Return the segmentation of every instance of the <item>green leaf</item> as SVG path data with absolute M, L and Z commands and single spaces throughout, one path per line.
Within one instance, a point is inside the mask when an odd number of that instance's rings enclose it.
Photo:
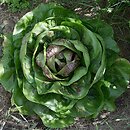
M 15 69 L 13 61 L 13 51 L 12 40 L 12 36 L 10 35 L 6 36 L 4 36 L 3 49 L 3 56 L 0 62 L 0 82 L 4 87 L 7 91 L 11 92 L 14 88 L 17 82 L 16 80 Z
M 80 37 L 77 31 L 74 29 L 66 26 L 60 25 L 61 26 L 57 26 L 50 28 L 50 29 L 54 31 L 56 36 L 54 37 L 62 37 L 60 38 L 66 37 L 67 39 L 76 40 L 80 40 Z
M 75 118 L 75 116 L 84 117 L 92 117 L 90 118 L 94 117 L 93 118 L 97 116 L 102 108 L 103 108 L 104 103 L 104 99 L 103 94 L 101 90 L 101 85 L 103 84 L 98 83 L 94 85 L 93 88 L 90 89 L 88 95 L 83 98 L 79 100 L 76 104 L 73 109 L 71 109 L 72 114 Z
M 77 21 L 72 20 L 74 21 L 72 22 L 67 22 L 69 21 L 62 22 L 62 24 L 73 28 L 78 32 L 79 32 L 81 39 L 82 37 L 81 42 L 86 45 L 88 45 L 86 46 L 90 48 L 94 51 L 92 51 L 90 53 L 91 60 L 95 59 L 99 55 L 101 51 L 101 47 L 100 43 L 93 32 L 92 32 L 84 26 L 81 22 Z
M 90 20 L 84 19 L 83 21 L 84 25 L 90 29 L 91 31 L 95 32 L 100 35 L 103 39 L 109 37 L 113 37 L 114 32 L 113 31 L 112 27 L 110 25 L 99 19 L 88 19 Z
M 118 52 L 117 54 L 116 52 L 111 50 L 112 49 L 107 49 L 106 52 L 106 62 L 107 68 L 110 68 L 113 63 L 115 62 L 115 60 L 119 58 Z
M 15 68 L 9 68 L 8 70 L 4 68 L 2 64 L 0 62 L 0 83 L 4 86 L 5 90 L 11 92 L 14 88 L 16 86 L 17 82 L 15 74 Z
M 54 55 L 48 59 L 47 61 L 47 65 L 55 74 L 57 71 L 55 65 L 56 59 L 55 55 Z
M 38 105 L 34 107 L 34 110 L 36 114 L 40 117 L 46 127 L 55 128 L 62 128 L 67 127 L 73 123 L 74 123 L 74 118 L 68 115 L 65 117 L 64 118 L 57 116 L 58 115 L 53 112 L 49 110 L 48 110 L 42 106 Z
M 113 102 L 113 99 L 107 99 L 109 100 L 105 100 L 104 110 L 111 111 L 111 112 L 115 111 L 116 108 L 115 103 L 115 99 Z
M 33 75 L 32 72 L 32 68 L 31 57 L 26 53 L 29 53 L 27 48 L 28 44 L 28 41 L 30 37 L 30 33 L 28 33 L 24 36 L 26 37 L 23 37 L 22 44 L 20 50 L 20 58 L 21 64 L 23 71 L 24 76 L 25 76 L 28 81 L 28 82 L 33 83 L 34 81 Z
M 80 41 L 74 40 L 70 40 L 70 41 L 74 46 L 77 50 L 78 51 L 82 52 L 83 56 L 83 60 L 85 64 L 86 68 L 86 73 L 88 70 L 88 68 L 90 64 L 90 57 L 88 52 L 88 48 L 87 50 L 86 46 L 83 45 Z
M 68 98 L 68 100 L 63 98 L 63 96 L 55 94 L 52 94 L 40 95 L 37 93 L 36 88 L 35 88 L 30 84 L 26 81 L 24 81 L 23 86 L 23 93 L 28 100 L 35 103 L 41 104 L 47 107 L 53 111 L 57 112 L 64 111 L 68 110 L 68 109 L 72 108 L 75 103 L 75 100 L 73 103 L 73 100 L 69 100 Z
M 79 67 L 75 70 L 73 75 L 71 79 L 67 82 L 65 81 L 66 82 L 62 81 L 61 83 L 62 85 L 67 86 L 68 86 L 77 81 L 85 75 L 87 74 L 87 70 L 86 67 L 81 67 L 83 66 Z
M 37 36 L 41 33 L 48 30 L 49 29 L 48 26 L 49 26 L 46 22 L 42 21 L 44 22 L 40 22 L 36 24 L 35 25 L 31 32 L 32 33 L 36 36 Z
M 111 84 L 110 88 L 109 89 L 111 97 L 115 99 L 116 98 L 120 96 L 126 89 L 129 84 L 130 78 L 130 65 L 129 61 L 126 61 L 128 60 L 122 58 L 118 58 L 111 66 L 111 68 L 109 68 L 106 72 L 105 76 L 105 80 L 109 81 Z
M 95 77 L 94 75 L 94 79 L 91 85 L 92 88 L 93 85 L 94 84 L 100 80 L 103 76 L 105 72 L 106 68 L 106 64 L 105 53 L 105 48 L 103 39 L 98 35 L 96 35 L 98 39 L 99 39 L 102 46 L 102 51 L 101 64 L 98 70 L 97 71 Z
M 28 27 L 29 26 L 32 24 L 33 16 L 33 12 L 29 12 L 23 16 L 17 23 L 14 28 L 13 35 L 13 40 L 15 41 L 23 37 L 24 35 L 25 30 L 27 34 L 27 30 L 26 30 Z
M 23 78 L 23 73 L 20 71 L 22 70 L 21 63 L 19 57 L 20 50 L 18 50 L 16 49 L 14 53 L 14 61 L 16 74 L 18 85 L 19 86 L 21 86 L 23 81 L 22 82 Z
M 15 104 L 17 109 L 23 114 L 26 115 L 30 115 L 34 114 L 34 112 L 32 108 L 33 108 L 35 104 L 31 102 L 26 99 L 22 92 L 22 90 L 19 86 L 15 86 L 15 88 L 13 92 L 12 99 L 13 103 Z
M 119 50 L 120 52 L 118 45 L 117 47 L 117 43 L 110 37 L 108 37 L 104 39 L 105 45 L 106 45 L 106 49 L 110 49 L 117 53 L 119 53 Z
M 41 52 L 37 55 L 36 60 L 37 64 L 43 69 L 45 65 L 46 60 L 45 59 L 44 54 Z
M 116 107 L 115 104 L 115 100 L 112 96 L 111 98 L 111 90 L 110 92 L 111 83 L 107 81 L 103 80 L 102 79 L 102 84 L 101 89 L 104 96 L 104 110 L 110 111 L 114 111 Z
M 81 79 L 76 82 L 68 86 L 63 86 L 61 82 L 54 82 L 54 83 L 50 88 L 48 91 L 48 93 L 55 93 L 60 94 L 71 99 L 81 99 L 86 96 L 86 95 L 88 92 L 90 88 L 90 83 L 91 85 L 90 80 L 91 82 L 91 76 L 89 72 L 87 75 L 82 77 Z
M 90 53 L 91 60 L 95 59 L 99 56 L 102 51 L 102 49 L 101 45 L 99 41 L 93 32 L 92 32 L 85 27 L 83 27 L 84 31 L 82 40 L 84 44 L 88 46 L 89 48 L 93 48 L 92 49 Z

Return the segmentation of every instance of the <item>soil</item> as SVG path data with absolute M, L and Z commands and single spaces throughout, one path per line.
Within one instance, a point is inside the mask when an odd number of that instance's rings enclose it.
M 103 111 L 96 119 L 92 120 L 87 120 L 82 118 L 78 118 L 75 120 L 75 124 L 64 130 L 81 129 L 90 130 L 130 130 L 130 87 L 128 87 L 127 91 L 117 100 L 116 104 L 117 108 L 115 112 L 107 112 Z M 35 117 L 24 117 L 17 112 L 14 107 L 10 105 L 11 103 L 10 104 L 11 95 L 7 92 L 4 90 L 2 86 L 0 86 L 0 130 L 43 130 L 48 129 L 44 126 L 43 126 L 41 121 Z M 119 25 L 114 24 L 113 27 L 115 31 L 115 36 L 121 50 L 121 55 L 126 58 L 130 61 L 130 33 L 129 29 L 125 27 L 120 27 L 119 29 Z M 8 10 L 6 6 L 0 6 L 0 25 L 4 23 L 6 25 L 4 29 L 4 33 L 11 33 L 15 24 L 21 16 L 28 12 L 28 9 L 24 11 L 16 13 L 13 13 Z M 130 9 L 129 9 L 127 10 L 126 11 L 126 15 L 123 16 L 130 19 L 129 13 Z M 0 45 L 0 55 L 2 54 L 2 50 Z

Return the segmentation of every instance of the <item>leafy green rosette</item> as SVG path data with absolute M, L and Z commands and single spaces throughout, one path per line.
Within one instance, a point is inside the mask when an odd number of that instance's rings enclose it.
M 61 128 L 66 127 L 74 123 L 74 118 L 78 117 L 95 118 L 101 110 L 107 110 L 111 111 L 115 109 L 114 103 L 116 98 L 118 98 L 126 89 L 129 83 L 130 75 L 130 63 L 125 59 L 118 57 L 119 49 L 116 43 L 113 39 L 113 32 L 111 27 L 105 23 L 99 20 L 90 20 L 80 19 L 75 13 L 55 4 L 42 4 L 32 11 L 24 15 L 17 23 L 11 36 L 4 36 L 3 51 L 3 56 L 0 65 L 0 81 L 6 90 L 12 93 L 12 102 L 22 114 L 27 115 L 37 114 L 43 122 L 45 126 L 53 128 Z

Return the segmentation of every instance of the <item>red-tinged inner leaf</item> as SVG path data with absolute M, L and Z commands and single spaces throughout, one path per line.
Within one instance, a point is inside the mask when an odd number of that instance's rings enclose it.
M 66 48 L 62 46 L 50 45 L 47 49 L 47 58 L 49 58 L 53 56 L 54 55 L 56 55 L 60 52 Z
M 65 77 L 69 76 L 70 73 L 74 71 L 79 64 L 79 59 L 77 55 L 77 54 L 70 50 L 60 45 L 50 45 L 47 49 L 47 65 L 58 77 L 58 75 L 61 76 Z
M 41 52 L 37 55 L 36 60 L 37 65 L 42 69 L 45 74 L 49 79 L 53 79 L 53 76 L 51 76 L 51 72 L 54 76 L 62 77 L 66 77 L 68 76 L 79 66 L 80 62 L 78 55 L 74 52 L 69 49 L 64 47 L 65 46 L 57 45 L 52 45 L 48 46 L 46 54 L 46 61 L 43 60 L 45 60 L 43 52 Z M 46 71 L 45 67 L 46 65 L 48 69 L 47 70 L 49 71 Z

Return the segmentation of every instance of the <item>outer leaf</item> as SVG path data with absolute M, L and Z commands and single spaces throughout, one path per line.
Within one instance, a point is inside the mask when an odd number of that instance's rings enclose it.
M 120 58 L 118 59 L 112 64 L 110 69 L 108 70 L 107 71 L 105 76 L 105 80 L 109 81 L 111 84 L 110 89 L 109 87 L 110 95 L 111 97 L 115 99 L 121 95 L 126 89 L 128 84 L 129 84 L 130 78 L 130 65 L 129 61 L 125 60 L 127 59 Z
M 101 36 L 104 40 L 106 42 L 103 42 L 107 45 L 105 47 L 108 49 L 110 49 L 118 53 L 119 53 L 119 48 L 117 44 L 113 39 L 113 35 L 114 33 L 112 27 L 103 21 L 102 21 L 99 19 L 95 19 L 91 20 L 85 20 L 83 23 L 91 30 L 95 32 Z
M 67 99 L 69 100 L 63 98 L 61 95 L 51 94 L 41 95 L 43 96 L 39 95 L 38 95 L 37 91 L 36 91 L 34 87 L 33 89 L 33 86 L 25 81 L 23 84 L 23 92 L 26 98 L 32 102 L 36 103 L 41 104 L 47 107 L 53 111 L 58 112 L 67 110 L 72 108 L 75 103 L 75 101 L 71 100 Z
M 91 89 L 89 91 L 88 95 L 83 98 L 84 99 L 79 100 L 71 111 L 73 116 L 86 117 L 96 117 L 98 115 L 100 111 L 103 107 L 104 103 L 104 99 L 103 94 L 101 90 L 101 85 L 103 84 L 99 83 L 98 84 L 94 84 L 96 85 Z
M 35 106 L 34 110 L 37 115 L 40 116 L 41 120 L 43 121 L 45 126 L 53 128 L 62 128 L 67 127 L 73 123 L 74 123 L 74 118 L 68 115 L 64 118 L 60 117 L 59 117 L 54 113 L 45 109 L 43 106 L 38 105 L 36 106 Z
M 34 114 L 33 109 L 31 108 L 33 108 L 35 104 L 27 100 L 23 94 L 21 88 L 19 86 L 15 86 L 15 88 L 13 92 L 12 100 L 14 104 L 15 104 L 17 108 L 22 114 L 26 115 L 30 115 Z
M 12 36 L 5 36 L 4 39 L 3 46 L 4 44 L 3 56 L 0 63 L 0 81 L 6 90 L 10 92 L 12 91 L 17 82 L 16 79 L 15 70 L 13 60 L 13 53 L 12 40 Z

